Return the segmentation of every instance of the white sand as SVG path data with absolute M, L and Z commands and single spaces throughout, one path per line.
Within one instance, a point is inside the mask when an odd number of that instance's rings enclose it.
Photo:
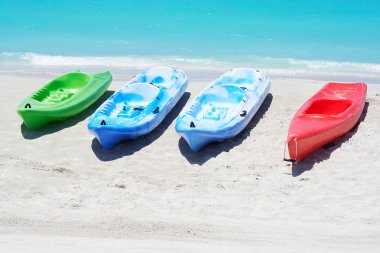
M 135 141 L 126 141 L 110 151 L 105 151 L 87 130 L 87 120 L 98 104 L 64 123 L 55 123 L 37 132 L 26 129 L 16 111 L 18 103 L 50 78 L 1 75 L 0 172 L 0 252 L 380 252 L 380 85 L 368 85 L 368 105 L 358 129 L 337 140 L 335 146 L 317 151 L 300 165 L 292 167 L 289 163 L 282 161 L 284 144 L 290 120 L 299 106 L 326 82 L 319 81 L 273 79 L 271 94 L 246 130 L 237 137 L 222 143 L 209 145 L 199 153 L 192 153 L 184 140 L 174 130 L 175 119 L 179 112 L 207 83 L 191 80 L 187 93 L 170 115 L 154 132 Z M 116 90 L 121 87 L 122 81 L 115 80 L 109 90 Z

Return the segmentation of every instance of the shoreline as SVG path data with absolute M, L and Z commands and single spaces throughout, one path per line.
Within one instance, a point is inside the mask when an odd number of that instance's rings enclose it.
M 145 70 L 146 69 L 115 69 L 103 67 L 93 68 L 84 67 L 82 68 L 63 68 L 59 68 L 40 70 L 42 69 L 17 70 L 0 70 L 0 76 L 9 77 L 41 78 L 48 79 L 52 79 L 69 72 L 76 71 L 76 70 L 91 74 L 110 71 L 114 81 L 122 81 L 125 83 L 137 74 Z M 353 83 L 357 82 L 375 85 L 380 84 L 380 78 L 366 78 L 366 81 L 362 78 L 358 76 L 353 77 L 347 76 L 331 75 L 327 75 L 319 77 L 313 76 L 291 75 L 273 75 L 262 69 L 261 71 L 268 74 L 269 78 L 276 80 L 291 80 L 304 81 L 306 86 L 309 81 L 326 82 L 340 82 Z M 205 84 L 205 85 L 210 83 L 224 73 L 230 69 L 214 71 L 208 70 L 187 70 L 182 68 L 191 79 Z M 165 66 L 169 67 L 176 68 L 171 66 Z
M 213 79 L 232 68 L 249 67 L 263 71 L 273 78 L 278 78 L 312 80 L 326 80 L 348 82 L 380 83 L 380 63 L 371 63 L 321 60 L 304 60 L 289 58 L 277 58 L 257 56 L 247 57 L 243 57 L 242 61 L 224 61 L 207 58 L 188 58 L 177 56 L 153 56 L 151 57 L 141 56 L 75 56 L 47 55 L 32 53 L 0 53 L 0 65 L 1 69 L 0 74 L 7 75 L 16 75 L 51 76 L 60 74 L 78 69 L 86 72 L 102 72 L 109 69 L 117 78 L 124 79 L 128 79 L 133 75 L 149 68 L 160 66 L 168 66 L 174 68 L 180 68 L 190 75 L 194 75 L 194 79 L 202 79 L 206 80 Z

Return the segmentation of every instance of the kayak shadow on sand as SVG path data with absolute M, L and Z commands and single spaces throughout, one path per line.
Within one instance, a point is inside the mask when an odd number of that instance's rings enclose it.
M 347 142 L 358 130 L 360 123 L 364 121 L 368 110 L 369 102 L 366 102 L 362 113 L 360 117 L 359 121 L 349 132 L 330 143 L 317 150 L 307 157 L 304 160 L 297 164 L 295 163 L 292 164 L 292 176 L 295 177 L 299 176 L 303 173 L 312 169 L 314 165 L 330 158 L 331 154 L 337 149 L 341 147 L 343 143 Z
M 23 122 L 20 127 L 22 135 L 24 139 L 28 139 L 30 140 L 38 138 L 45 135 L 52 134 L 66 128 L 71 127 L 91 116 L 98 107 L 115 92 L 108 89 L 98 100 L 89 107 L 77 115 L 68 119 L 64 121 L 59 121 L 50 123 L 38 130 L 32 130 L 27 128 Z
M 198 152 L 193 152 L 186 141 L 182 136 L 178 143 L 179 148 L 182 155 L 187 159 L 189 163 L 201 165 L 212 158 L 217 157 L 220 153 L 225 152 L 229 152 L 233 148 L 241 144 L 246 138 L 250 136 L 251 131 L 259 122 L 265 115 L 269 108 L 273 100 L 273 96 L 270 92 L 266 97 L 259 109 L 254 116 L 245 129 L 235 137 L 229 139 L 222 142 L 216 142 L 208 144 Z
M 136 152 L 149 145 L 158 139 L 167 129 L 178 116 L 181 111 L 188 101 L 190 97 L 191 93 L 186 91 L 184 94 L 167 116 L 164 119 L 153 131 L 145 135 L 141 136 L 134 140 L 125 140 L 118 144 L 113 148 L 108 150 L 104 149 L 95 137 L 92 141 L 91 148 L 99 160 L 104 161 L 109 161 L 118 159 L 123 157 L 132 155 Z

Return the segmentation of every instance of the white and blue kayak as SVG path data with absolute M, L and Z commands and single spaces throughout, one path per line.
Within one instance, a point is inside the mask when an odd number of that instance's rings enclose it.
M 255 70 L 246 68 L 238 68 L 225 73 L 203 90 L 194 100 L 191 104 L 182 111 L 176 122 L 176 130 L 187 142 L 193 151 L 198 151 L 209 142 L 221 142 L 238 134 L 246 127 L 260 107 L 269 92 L 270 86 L 270 81 L 267 75 Z
M 187 75 L 181 70 L 162 67 L 153 68 L 142 73 L 132 79 L 121 89 L 114 94 L 98 108 L 89 120 L 88 127 L 89 131 L 94 134 L 104 148 L 110 149 L 123 140 L 130 139 L 134 139 L 140 136 L 148 133 L 158 126 L 160 123 L 176 104 L 184 93 L 188 84 L 188 80 Z

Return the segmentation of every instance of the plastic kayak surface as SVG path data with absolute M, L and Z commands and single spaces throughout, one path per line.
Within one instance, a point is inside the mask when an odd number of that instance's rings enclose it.
M 317 149 L 331 142 L 335 139 L 345 134 L 355 126 L 361 116 L 365 103 L 367 87 L 365 83 L 328 83 L 304 104 L 296 113 L 289 127 L 287 143 L 290 159 L 294 161 L 301 161 L 308 155 Z
M 55 79 L 47 84 L 42 88 L 24 100 L 18 107 L 18 112 L 27 127 L 31 129 L 38 129 L 50 122 L 57 121 L 62 121 L 79 113 L 86 109 L 104 94 L 113 79 L 110 72 L 95 74 L 87 74 L 78 71 L 65 74 Z
M 240 68 L 229 71 L 221 76 L 202 91 L 187 108 L 182 111 L 176 122 L 176 130 L 187 142 L 193 151 L 198 151 L 209 142 L 221 142 L 238 134 L 246 127 L 257 111 L 263 102 L 269 91 L 270 87 L 270 81 L 267 75 L 255 70 L 246 68 Z
M 188 80 L 186 75 L 182 70 L 163 67 L 149 69 L 131 80 L 122 88 L 101 105 L 91 117 L 88 124 L 89 131 L 94 134 L 104 148 L 109 149 L 121 141 L 127 139 L 134 139 L 140 136 L 148 133 L 158 126 L 160 123 L 176 104 L 184 93 L 188 84 Z

